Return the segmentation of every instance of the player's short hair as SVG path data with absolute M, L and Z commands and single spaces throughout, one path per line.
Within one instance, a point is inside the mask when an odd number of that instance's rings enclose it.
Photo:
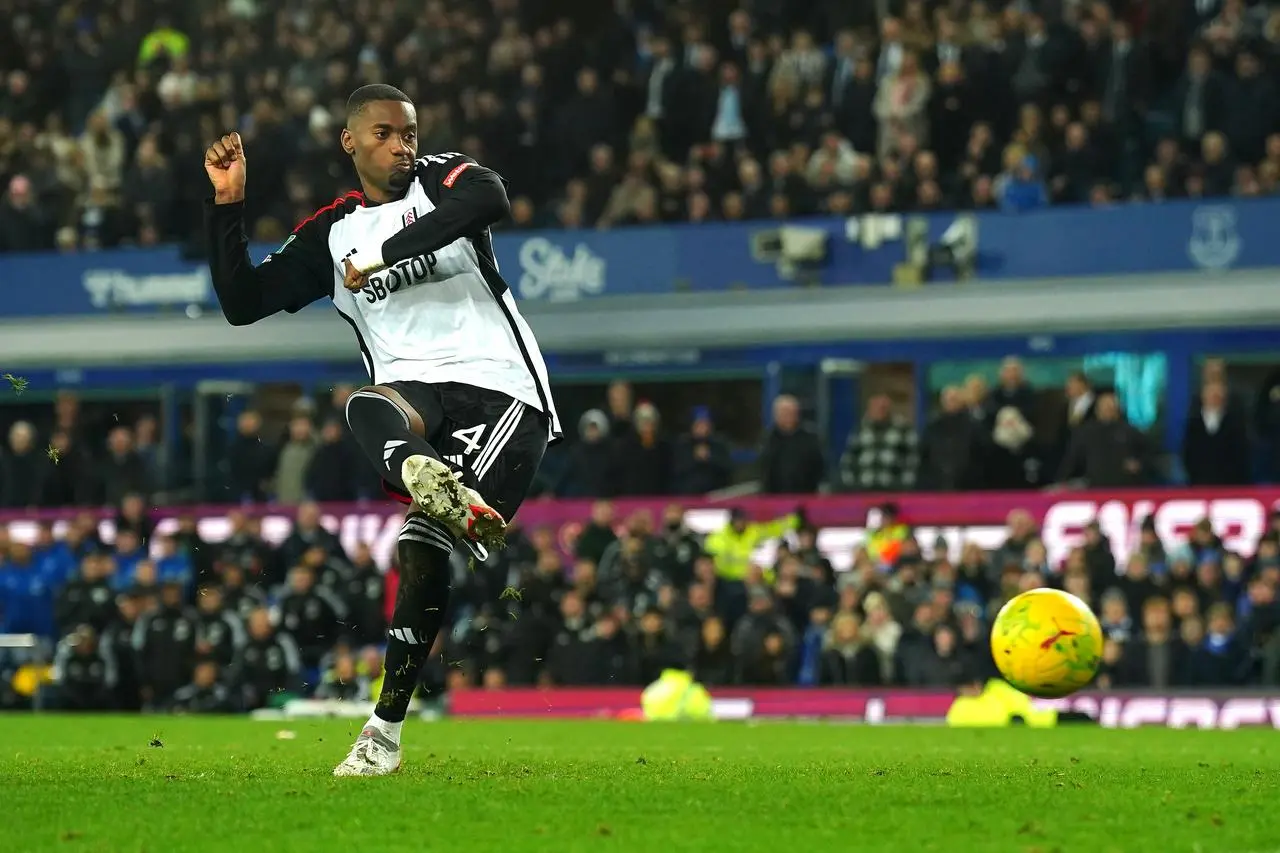
M 378 101 L 395 101 L 412 105 L 412 100 L 401 90 L 391 85 L 378 83 L 361 86 L 352 92 L 347 101 L 346 110 L 348 122 L 362 111 L 370 103 Z

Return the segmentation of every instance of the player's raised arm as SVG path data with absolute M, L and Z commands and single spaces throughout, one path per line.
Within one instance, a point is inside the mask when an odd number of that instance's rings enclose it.
M 214 191 L 214 197 L 205 204 L 205 226 L 213 285 L 223 313 L 232 325 L 247 325 L 284 310 L 292 313 L 319 299 L 331 295 L 333 283 L 332 263 L 323 240 L 317 241 L 310 229 L 320 227 L 314 223 L 304 223 L 285 244 L 258 267 L 254 267 L 249 255 L 244 218 L 244 203 L 247 172 L 243 145 L 239 133 L 229 133 L 213 143 L 205 152 L 204 165 Z
M 409 258 L 434 252 L 462 237 L 476 236 L 509 214 L 510 204 L 503 180 L 494 172 L 478 164 L 470 157 L 456 155 L 447 161 L 432 163 L 423 170 L 420 160 L 418 179 L 429 183 L 428 192 L 436 203 L 436 208 L 378 245 L 357 246 L 351 260 L 356 270 L 367 273 Z

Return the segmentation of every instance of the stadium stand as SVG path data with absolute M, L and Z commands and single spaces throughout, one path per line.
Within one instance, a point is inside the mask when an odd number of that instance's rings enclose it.
M 512 180 L 514 228 L 585 228 L 869 212 L 1035 207 L 1275 194 L 1280 186 L 1279 9 L 1265 2 L 749 2 L 745 3 L 617 2 L 570 21 L 513 0 L 443 4 L 361 0 L 354 16 L 334 2 L 183 4 L 147 0 L 66 4 L 0 0 L 0 252 L 192 243 L 205 185 L 198 154 L 223 128 L 242 127 L 255 171 L 248 200 L 256 240 L 272 241 L 351 182 L 334 140 L 347 91 L 368 80 L 400 82 L 419 103 L 424 150 L 466 150 Z M 945 387 L 927 424 L 874 397 L 839 458 L 830 458 L 784 397 L 766 425 L 757 474 L 765 492 L 798 496 L 799 517 L 780 519 L 789 544 L 763 565 L 744 541 L 779 537 L 757 519 L 703 536 L 642 514 L 619 523 L 601 502 L 567 554 L 548 528 L 524 529 L 505 553 L 474 569 L 457 565 L 458 604 L 428 686 L 647 684 L 668 661 L 687 660 L 705 684 L 955 686 L 991 672 L 985 622 L 1012 593 L 1040 584 L 1061 585 L 1092 602 L 1108 633 L 1101 687 L 1213 687 L 1280 683 L 1280 522 L 1237 550 L 1202 526 L 1173 539 L 1148 526 L 1118 577 L 1111 546 L 1096 528 L 1057 565 L 1022 521 L 992 550 L 971 543 L 947 555 L 887 524 L 836 573 L 803 516 L 806 497 L 822 490 L 859 493 L 1015 489 L 1070 484 L 1115 488 L 1169 482 L 1170 471 L 1141 430 L 1129 425 L 1109 389 L 1072 375 L 1053 429 L 1045 431 L 1019 364 L 1010 360 L 997 375 Z M 244 411 L 217 475 L 225 503 L 302 505 L 293 536 L 268 544 L 249 515 L 232 515 L 232 538 L 207 544 L 190 525 L 156 536 L 151 509 L 192 489 L 183 449 L 161 454 L 156 411 L 143 404 L 60 395 L 55 403 L 10 407 L 0 466 L 0 507 L 111 508 L 118 533 L 104 543 L 94 514 L 21 544 L 0 524 L 0 634 L 36 636 L 34 648 L 0 648 L 0 707 L 232 710 L 274 706 L 294 695 L 366 699 L 376 691 L 378 646 L 397 575 L 366 548 L 349 549 L 315 525 L 310 501 L 360 501 L 377 495 L 337 416 L 345 388 L 278 418 Z M 582 414 L 578 440 L 543 491 L 588 498 L 706 494 L 740 480 L 711 412 L 698 408 L 690 426 L 623 393 Z M 1220 362 L 1208 362 L 1194 410 L 1162 414 L 1185 422 L 1180 481 L 1199 486 L 1244 486 L 1276 475 L 1254 458 L 1275 430 L 1280 375 L 1241 388 Z
M 1280 183 L 1280 107 L 1273 81 L 1280 38 L 1280 10 L 1259 0 L 1062 2 L 741 3 L 620 3 L 560 11 L 514 0 L 455 3 L 364 2 L 350 15 L 334 2 L 178 4 L 149 0 L 56 6 L 27 0 L 5 0 L 0 35 L 0 188 L 0 251 L 84 249 L 190 241 L 198 230 L 199 152 L 226 127 L 241 127 L 256 168 L 248 200 L 255 239 L 276 241 L 319 204 L 350 188 L 350 173 L 334 142 L 346 93 L 363 81 L 399 80 L 421 106 L 423 150 L 467 150 L 510 178 L 515 199 L 511 227 L 611 227 L 637 223 L 730 220 L 878 211 L 1003 208 L 1014 212 L 1047 205 L 1275 194 Z

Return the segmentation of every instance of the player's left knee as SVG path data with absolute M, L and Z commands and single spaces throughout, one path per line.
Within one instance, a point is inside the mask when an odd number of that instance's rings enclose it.
M 392 388 L 376 385 L 363 387 L 351 395 L 346 404 L 346 416 L 348 424 L 358 438 L 363 430 L 371 429 L 379 431 L 407 429 L 420 436 L 425 436 L 425 427 L 422 417 Z

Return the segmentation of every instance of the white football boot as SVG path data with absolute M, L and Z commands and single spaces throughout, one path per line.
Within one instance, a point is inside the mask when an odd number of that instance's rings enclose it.
M 404 486 L 416 503 L 427 515 L 444 523 L 468 544 L 475 543 L 488 548 L 500 548 L 504 544 L 506 523 L 501 514 L 488 505 L 476 491 L 464 485 L 445 463 L 425 455 L 413 455 L 404 460 L 401 473 Z
M 346 758 L 333 771 L 333 775 L 339 777 L 362 776 L 379 776 L 388 775 L 399 770 L 401 763 L 401 748 L 376 727 L 368 726 L 363 730 Z

